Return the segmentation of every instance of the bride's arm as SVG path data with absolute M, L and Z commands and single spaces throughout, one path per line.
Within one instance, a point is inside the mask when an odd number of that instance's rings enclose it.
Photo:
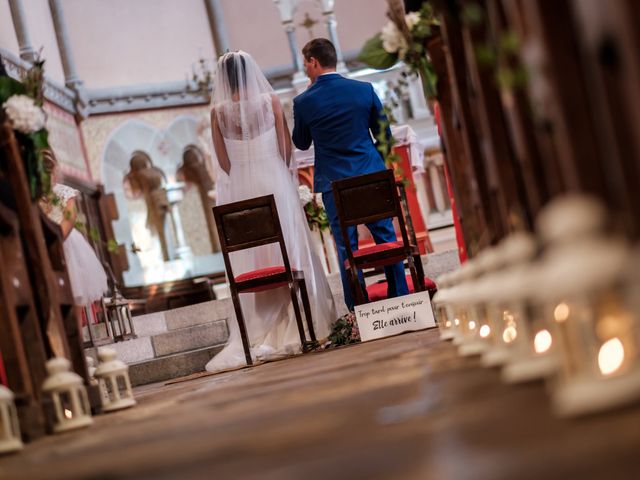
M 230 162 L 222 134 L 218 122 L 215 109 L 211 109 L 211 125 L 213 145 L 219 165 L 228 175 L 231 167 Z
M 291 138 L 284 113 L 280 101 L 276 95 L 272 95 L 272 104 L 275 121 L 276 131 L 279 151 L 281 156 L 285 161 L 286 165 L 289 166 L 292 153 L 292 145 Z

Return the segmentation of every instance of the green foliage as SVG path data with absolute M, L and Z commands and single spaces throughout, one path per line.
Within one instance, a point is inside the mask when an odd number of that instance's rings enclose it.
M 12 78 L 8 77 L 0 77 L 0 104 L 4 103 L 10 97 L 14 95 L 25 95 L 27 92 L 25 85 Z
M 398 56 L 390 53 L 384 50 L 381 34 L 379 33 L 367 41 L 358 56 L 358 60 L 372 68 L 384 70 L 393 67 L 398 61 Z
M 328 338 L 332 347 L 346 345 L 360 342 L 360 336 L 354 313 L 349 313 L 337 319 L 332 326 L 331 332 Z
M 313 200 L 305 205 L 304 208 L 308 224 L 311 230 L 317 228 L 321 231 L 325 230 L 329 228 L 329 222 L 328 217 L 326 211 L 323 206 L 319 204 L 314 196 Z

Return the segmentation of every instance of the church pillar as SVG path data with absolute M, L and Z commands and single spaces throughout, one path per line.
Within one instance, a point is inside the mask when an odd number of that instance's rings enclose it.
M 221 56 L 229 50 L 229 41 L 221 5 L 220 0 L 205 0 L 205 5 L 212 35 L 213 37 L 214 45 L 217 56 Z
M 308 79 L 304 71 L 302 57 L 297 42 L 295 34 L 295 26 L 293 22 L 293 17 L 298 0 L 273 0 L 279 10 L 281 21 L 287 37 L 293 61 L 294 73 L 292 81 L 294 88 L 297 92 L 303 91 L 308 84 Z
M 36 52 L 33 48 L 28 33 L 28 29 L 26 23 L 26 16 L 22 0 L 9 0 L 9 5 L 19 47 L 19 53 L 21 58 L 30 62 L 34 61 L 36 57 Z
M 335 47 L 337 55 L 337 70 L 342 72 L 347 70 L 344 60 L 343 54 L 340 45 L 337 32 L 337 22 L 334 8 L 335 0 L 322 0 L 322 8 L 327 28 L 329 38 Z
M 65 76 L 65 82 L 66 86 L 75 90 L 82 86 L 82 82 L 77 74 L 71 48 L 71 45 L 65 20 L 61 0 L 49 0 L 50 8 L 58 45 L 61 60 Z
M 71 45 L 62 6 L 62 0 L 49 0 L 49 4 L 57 40 L 60 57 L 65 77 L 65 85 L 76 93 L 74 104 L 76 108 L 76 117 L 78 120 L 88 116 L 88 97 L 82 81 L 77 74 L 72 52 Z

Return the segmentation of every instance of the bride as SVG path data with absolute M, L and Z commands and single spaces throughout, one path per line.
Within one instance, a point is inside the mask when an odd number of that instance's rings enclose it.
M 243 51 L 227 53 L 219 59 L 215 81 L 211 117 L 213 142 L 218 162 L 216 196 L 218 205 L 270 194 L 274 194 L 287 250 L 292 268 L 304 271 L 316 335 L 319 340 L 328 336 L 332 322 L 336 320 L 333 298 L 319 259 L 310 245 L 310 231 L 299 199 L 295 169 L 292 163 L 292 144 L 282 107 L 277 96 L 252 57 Z M 258 360 L 296 353 L 301 349 L 299 337 L 287 286 L 265 292 L 240 295 L 253 358 Z M 245 272 L 281 264 L 282 260 L 277 243 L 229 254 L 235 276 Z M 228 343 L 206 366 L 207 371 L 217 371 L 244 365 L 245 359 L 237 322 L 228 321 L 230 332 Z

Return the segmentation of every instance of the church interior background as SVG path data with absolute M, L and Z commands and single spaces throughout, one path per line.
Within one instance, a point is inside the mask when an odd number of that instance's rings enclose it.
M 0 115 L 0 478 L 327 478 L 638 478 L 640 371 L 640 188 L 640 2 L 633 0 L 121 0 L 0 0 L 0 58 L 8 76 L 19 80 L 44 59 L 44 104 L 49 143 L 59 162 L 60 182 L 77 190 L 79 226 L 107 271 L 110 291 L 90 306 L 74 309 L 59 229 L 47 220 L 20 169 L 28 154 L 2 105 Z M 393 118 L 391 127 L 402 169 L 395 172 L 415 256 L 426 278 L 424 310 L 433 324 L 370 341 L 360 334 L 357 315 L 346 309 L 331 230 L 311 228 L 311 237 L 337 306 L 330 337 L 300 344 L 301 353 L 221 372 L 205 372 L 205 365 L 225 348 L 236 317 L 212 209 L 216 204 L 216 159 L 211 139 L 211 98 L 216 59 L 227 51 L 244 50 L 254 57 L 281 101 L 290 129 L 293 124 L 293 99 L 308 87 L 300 49 L 308 40 L 327 37 L 337 48 L 339 74 L 371 83 Z M 437 90 L 425 97 L 425 76 L 410 75 L 411 60 L 391 51 L 392 62 L 374 70 L 363 63 L 362 49 L 376 34 L 401 37 L 405 27 L 437 78 Z M 294 150 L 302 206 L 313 189 L 314 152 Z M 380 265 L 368 272 L 368 286 L 386 291 Z M 428 17 L 429 33 L 419 37 L 408 13 Z M 359 247 L 374 244 L 363 229 Z
M 66 182 L 86 192 L 87 202 L 100 184 L 105 194 L 112 194 L 118 216 L 111 221 L 113 238 L 121 247 L 118 258 L 110 258 L 124 287 L 138 287 L 224 272 L 216 239 L 210 234 L 208 212 L 214 187 L 209 110 L 209 90 L 216 57 L 228 50 L 245 50 L 253 55 L 275 88 L 292 126 L 292 98 L 307 86 L 298 48 L 311 38 L 322 36 L 333 39 L 340 48 L 341 70 L 350 77 L 372 82 L 383 101 L 395 101 L 393 111 L 399 124 L 409 123 L 416 131 L 420 146 L 419 173 L 421 183 L 424 170 L 423 150 L 431 150 L 432 181 L 418 191 L 425 222 L 434 227 L 446 227 L 452 224 L 438 150 L 439 139 L 418 79 L 413 79 L 399 92 L 400 65 L 382 73 L 365 68 L 356 58 L 364 42 L 385 24 L 385 0 L 271 2 L 260 0 L 188 0 L 178 8 L 173 1 L 139 0 L 132 2 L 68 1 L 53 2 L 30 0 L 11 11 L 7 0 L 0 3 L 0 51 L 11 73 L 23 71 L 26 60 L 38 54 L 46 61 L 48 126 L 52 145 L 61 163 Z M 157 171 L 159 184 L 131 190 L 132 160 L 136 152 L 143 152 L 149 160 L 144 172 Z M 301 182 L 305 184 L 304 168 L 313 163 L 313 152 L 295 152 L 302 171 Z M 165 211 L 154 216 L 147 212 L 159 209 L 153 189 L 168 195 Z M 452 243 L 449 231 L 443 236 L 443 249 Z

